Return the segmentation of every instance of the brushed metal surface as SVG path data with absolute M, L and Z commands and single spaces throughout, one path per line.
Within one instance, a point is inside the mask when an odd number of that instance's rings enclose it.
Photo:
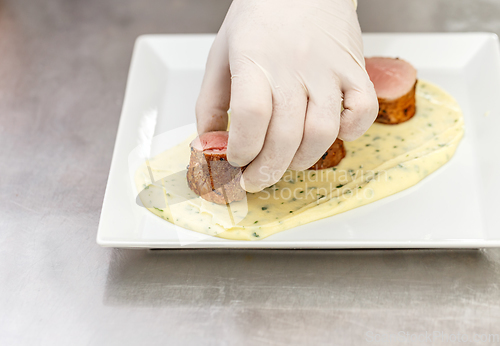
M 12 345 L 259 344 L 367 344 L 368 331 L 385 335 L 399 332 L 418 333 L 440 331 L 449 334 L 500 333 L 500 250 L 294 251 L 149 251 L 106 249 L 96 245 L 95 236 L 116 133 L 133 43 L 138 35 L 146 33 L 216 32 L 230 1 L 202 0 L 0 0 L 0 345 Z M 500 1 L 442 1 L 361 0 L 358 11 L 364 31 L 462 31 L 475 30 L 500 32 Z

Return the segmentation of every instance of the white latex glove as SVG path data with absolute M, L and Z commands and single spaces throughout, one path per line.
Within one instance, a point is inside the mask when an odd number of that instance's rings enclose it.
M 374 88 L 365 70 L 361 32 L 352 0 L 234 0 L 229 10 L 211 49 L 201 90 L 196 107 L 198 133 L 227 129 L 227 111 L 230 106 L 232 112 L 227 154 L 230 164 L 241 166 L 249 164 L 244 172 L 242 185 L 248 192 L 256 192 L 277 182 L 288 169 L 303 170 L 313 165 L 325 152 L 338 137 L 347 141 L 354 140 L 363 134 L 375 120 L 378 110 L 378 103 Z

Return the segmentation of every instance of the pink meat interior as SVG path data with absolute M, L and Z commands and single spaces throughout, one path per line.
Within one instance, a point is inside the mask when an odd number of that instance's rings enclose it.
M 401 59 L 381 57 L 365 58 L 367 72 L 375 87 L 376 93 L 378 98 L 390 100 L 394 100 L 403 96 L 409 92 L 415 84 L 417 76 L 417 71 L 411 64 Z
M 228 137 L 228 131 L 215 131 L 213 132 L 209 132 L 205 133 L 194 139 L 191 145 L 195 150 L 207 152 L 211 152 L 218 153 L 227 151 Z

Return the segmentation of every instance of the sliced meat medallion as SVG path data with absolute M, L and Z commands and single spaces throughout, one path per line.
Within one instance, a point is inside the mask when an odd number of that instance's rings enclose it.
M 374 85 L 377 95 L 379 103 L 379 113 L 376 122 L 387 124 L 396 124 L 404 122 L 408 120 L 414 116 L 416 111 L 416 102 L 415 97 L 417 77 L 417 71 L 410 63 L 398 58 L 373 57 L 365 59 L 367 72 Z
M 244 168 L 236 167 L 229 164 L 226 154 L 228 139 L 228 131 L 216 131 L 203 134 L 195 139 L 191 144 L 191 153 L 187 176 L 188 185 L 192 191 L 206 200 L 212 202 L 219 204 L 225 204 L 241 200 L 246 196 L 246 192 L 242 188 L 240 184 L 241 175 Z
M 330 168 L 335 166 L 339 164 L 342 159 L 346 156 L 346 152 L 342 139 L 337 138 L 330 148 L 323 155 L 313 166 L 308 169 L 311 170 L 316 170 Z
M 240 185 L 240 180 L 245 167 L 235 167 L 229 164 L 226 154 L 228 139 L 228 131 L 216 131 L 203 134 L 191 142 L 191 154 L 187 174 L 187 180 L 189 188 L 198 195 L 208 201 L 219 204 L 226 204 L 244 199 L 246 192 Z M 345 157 L 346 153 L 342 140 L 337 139 L 323 156 L 309 169 L 316 170 L 330 168 L 336 165 Z

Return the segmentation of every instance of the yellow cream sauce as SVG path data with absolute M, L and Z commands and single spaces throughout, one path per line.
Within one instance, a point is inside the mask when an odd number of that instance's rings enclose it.
M 347 154 L 337 167 L 316 171 L 288 171 L 278 183 L 258 193 L 248 194 L 245 200 L 225 205 L 218 205 L 208 202 L 197 196 L 187 187 L 186 168 L 189 162 L 190 152 L 189 142 L 194 138 L 194 134 L 178 145 L 160 154 L 142 165 L 135 174 L 136 186 L 143 205 L 156 215 L 179 226 L 202 233 L 233 240 L 260 240 L 278 232 L 353 209 L 375 201 L 411 187 L 443 165 L 452 157 L 464 133 L 464 126 L 462 113 L 456 101 L 447 93 L 433 84 L 419 80 L 417 87 L 417 114 L 407 122 L 396 125 L 387 125 L 376 123 L 360 138 L 352 142 L 344 142 Z

